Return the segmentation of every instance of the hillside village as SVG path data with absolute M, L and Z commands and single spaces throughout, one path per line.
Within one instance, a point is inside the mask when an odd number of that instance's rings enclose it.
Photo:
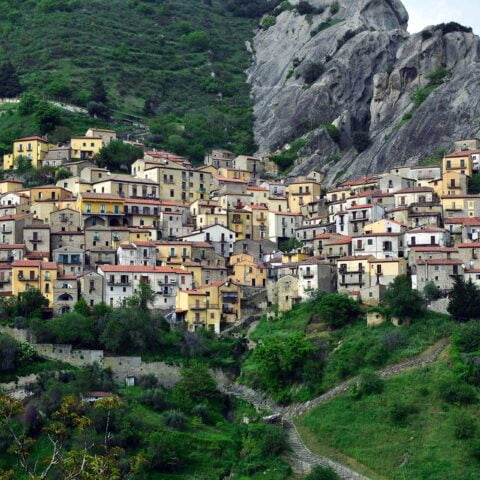
M 217 333 L 243 319 L 242 302 L 257 292 L 264 292 L 266 300 L 262 307 L 278 306 L 279 311 L 287 311 L 297 303 L 308 299 L 315 290 L 344 292 L 367 305 L 378 305 L 389 283 L 398 275 L 410 275 L 413 287 L 421 292 L 430 281 L 435 283 L 441 296 L 447 296 L 457 276 L 480 283 L 480 194 L 469 194 L 470 179 L 480 170 L 480 140 L 457 140 L 440 165 L 394 167 L 390 171 L 324 188 L 321 172 L 313 171 L 305 177 L 279 179 L 275 164 L 267 158 L 237 155 L 225 150 L 214 150 L 205 157 L 204 166 L 196 167 L 186 158 L 168 152 L 151 150 L 139 143 L 145 154 L 131 165 L 131 174 L 118 174 L 96 166 L 96 155 L 112 141 L 118 141 L 115 131 L 90 128 L 82 137 L 73 137 L 68 145 L 51 145 L 41 137 L 20 138 L 13 143 L 12 153 L 4 156 L 3 163 L 6 179 L 0 182 L 0 292 L 3 297 L 16 296 L 28 289 L 38 289 L 48 300 L 52 316 L 71 311 L 81 296 L 90 307 L 103 302 L 112 307 L 118 307 L 143 284 L 149 284 L 154 295 L 149 307 L 162 311 L 170 321 L 186 324 L 190 332 L 203 327 Z M 28 158 L 35 169 L 45 166 L 68 169 L 70 176 L 54 184 L 25 189 L 14 171 L 20 157 Z

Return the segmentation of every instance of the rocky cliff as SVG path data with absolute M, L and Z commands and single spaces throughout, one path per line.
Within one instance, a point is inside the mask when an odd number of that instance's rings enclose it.
M 254 59 L 248 74 L 255 102 L 255 135 L 260 153 L 270 153 L 285 148 L 296 139 L 305 138 L 306 144 L 300 151 L 300 160 L 291 174 L 304 174 L 315 168 L 323 169 L 330 183 L 337 180 L 381 171 L 395 164 L 415 164 L 442 148 L 449 148 L 453 139 L 477 135 L 480 128 L 480 41 L 477 36 L 458 25 L 431 27 L 411 36 L 407 31 L 408 15 L 400 0 L 342 0 L 329 5 L 326 0 L 310 0 L 314 13 L 300 14 L 296 8 L 277 12 L 275 25 L 257 32 L 253 43 Z

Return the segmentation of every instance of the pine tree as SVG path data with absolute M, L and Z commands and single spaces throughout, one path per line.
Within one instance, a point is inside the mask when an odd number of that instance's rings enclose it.
M 11 62 L 6 62 L 0 66 L 0 97 L 5 97 L 10 98 L 17 97 L 21 93 L 22 89 L 17 72 Z
M 107 92 L 104 84 L 102 80 L 103 79 L 97 78 L 99 79 L 96 79 L 92 89 L 91 97 L 91 101 L 106 104 L 108 100 L 107 96 Z
M 450 300 L 447 310 L 457 322 L 465 322 L 471 319 L 480 318 L 480 291 L 476 285 L 470 280 L 466 283 L 462 277 L 456 277 L 452 291 L 450 295 Z

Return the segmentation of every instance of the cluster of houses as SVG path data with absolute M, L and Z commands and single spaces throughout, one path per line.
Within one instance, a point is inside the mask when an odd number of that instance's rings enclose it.
M 102 302 L 116 308 L 136 292 L 141 284 L 149 284 L 154 294 L 150 305 L 179 322 L 185 322 L 191 331 L 204 327 L 217 332 L 243 318 L 242 301 L 263 290 L 269 304 L 284 312 L 317 290 L 345 292 L 367 304 L 378 304 L 388 284 L 398 275 L 410 274 L 414 288 L 421 290 L 433 280 L 445 294 L 452 288 L 454 278 L 459 275 L 480 283 L 480 194 L 469 194 L 470 179 L 480 170 L 480 140 L 456 141 L 452 153 L 445 156 L 441 165 L 395 167 L 384 173 L 344 183 L 328 190 L 322 187 L 322 173 L 315 171 L 304 177 L 278 180 L 275 165 L 267 158 L 239 155 L 226 150 L 215 150 L 206 156 L 203 167 L 194 167 L 188 159 L 168 152 L 152 151 L 140 144 L 144 155 L 131 165 L 131 174 L 117 174 L 94 165 L 95 155 L 117 135 L 110 130 L 89 129 L 83 137 L 73 137 L 68 147 L 51 146 L 39 136 L 15 140 L 12 154 L 4 156 L 4 170 L 12 170 L 19 155 L 31 155 L 33 167 L 47 165 L 69 169 L 71 176 L 54 184 L 27 189 L 16 177 L 0 182 L 0 295 L 9 297 L 35 287 L 49 300 L 54 315 L 70 311 L 81 296 L 91 307 Z

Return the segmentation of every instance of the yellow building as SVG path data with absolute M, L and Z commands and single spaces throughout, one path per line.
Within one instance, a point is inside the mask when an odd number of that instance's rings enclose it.
M 241 209 L 228 209 L 228 228 L 235 232 L 237 241 L 245 239 L 252 239 L 252 212 L 247 210 Z
M 19 157 L 25 157 L 31 159 L 33 168 L 40 168 L 49 150 L 49 145 L 47 141 L 38 136 L 32 136 L 14 140 L 13 145 L 13 153 L 11 154 L 4 155 L 3 162 L 3 166 L 4 170 L 14 169 L 17 161 Z
M 378 284 L 388 286 L 398 275 L 407 275 L 407 261 L 405 258 L 387 259 L 380 259 L 372 258 L 368 260 L 370 281 L 370 286 Z
M 269 196 L 267 204 L 269 211 L 276 212 L 287 212 L 288 210 L 288 201 L 286 197 L 278 196 Z
M 238 179 L 243 180 L 249 182 L 252 177 L 252 173 L 247 170 L 243 170 L 231 168 L 221 168 L 219 169 L 218 170 L 218 175 L 225 178 L 232 179 Z
M 458 152 L 455 152 L 451 154 L 444 157 L 442 164 L 442 174 L 444 175 L 448 172 L 457 171 L 466 175 L 470 177 L 473 172 L 473 160 L 470 151 L 462 151 Z
M 124 200 L 116 195 L 98 193 L 88 192 L 83 192 L 78 195 L 76 209 L 84 214 L 96 214 L 101 215 L 116 214 L 118 215 L 123 214 L 124 208 Z
M 268 214 L 269 210 L 266 206 L 258 205 L 252 205 L 245 207 L 245 210 L 250 211 L 252 215 L 252 240 L 262 240 L 267 238 L 268 236 L 269 218 Z
M 0 181 L 0 194 L 8 193 L 11 192 L 15 192 L 23 188 L 23 184 L 21 181 L 9 180 L 3 180 L 5 181 Z
M 61 187 L 54 185 L 45 185 L 38 187 L 34 187 L 30 189 L 30 199 L 31 203 L 35 202 L 46 201 L 56 201 L 66 199 L 72 196 L 71 192 Z
M 192 246 L 190 243 L 178 241 L 179 242 L 171 241 L 165 242 L 156 242 L 157 246 L 157 260 L 161 262 L 183 262 L 192 257 Z
M 71 138 L 71 154 L 72 160 L 92 160 L 95 155 L 99 153 L 103 146 L 103 139 L 100 137 L 77 136 Z
M 266 285 L 267 269 L 265 265 L 256 262 L 254 257 L 248 254 L 238 254 L 232 256 L 230 259 L 230 264 L 233 270 L 231 278 L 234 282 L 241 285 L 257 287 L 263 287 Z
M 49 301 L 50 307 L 54 303 L 53 291 L 54 285 L 57 278 L 57 262 L 47 262 L 35 260 L 23 260 L 12 263 L 12 292 L 15 297 L 29 289 L 38 289 Z
M 287 188 L 288 205 L 292 213 L 300 213 L 302 206 L 319 199 L 321 194 L 321 185 L 314 181 L 300 181 L 291 183 Z
M 228 282 L 216 282 L 206 286 L 202 286 L 194 290 L 180 290 L 176 299 L 176 312 L 178 320 L 186 322 L 188 330 L 192 332 L 204 328 L 220 334 L 221 325 L 234 323 L 240 318 L 241 312 L 240 301 L 242 300 L 239 286 Z
M 144 241 L 148 242 L 154 239 L 154 233 L 152 232 L 157 232 L 155 228 L 150 229 L 146 228 L 130 228 L 129 231 L 129 243 L 133 243 L 137 241 Z

